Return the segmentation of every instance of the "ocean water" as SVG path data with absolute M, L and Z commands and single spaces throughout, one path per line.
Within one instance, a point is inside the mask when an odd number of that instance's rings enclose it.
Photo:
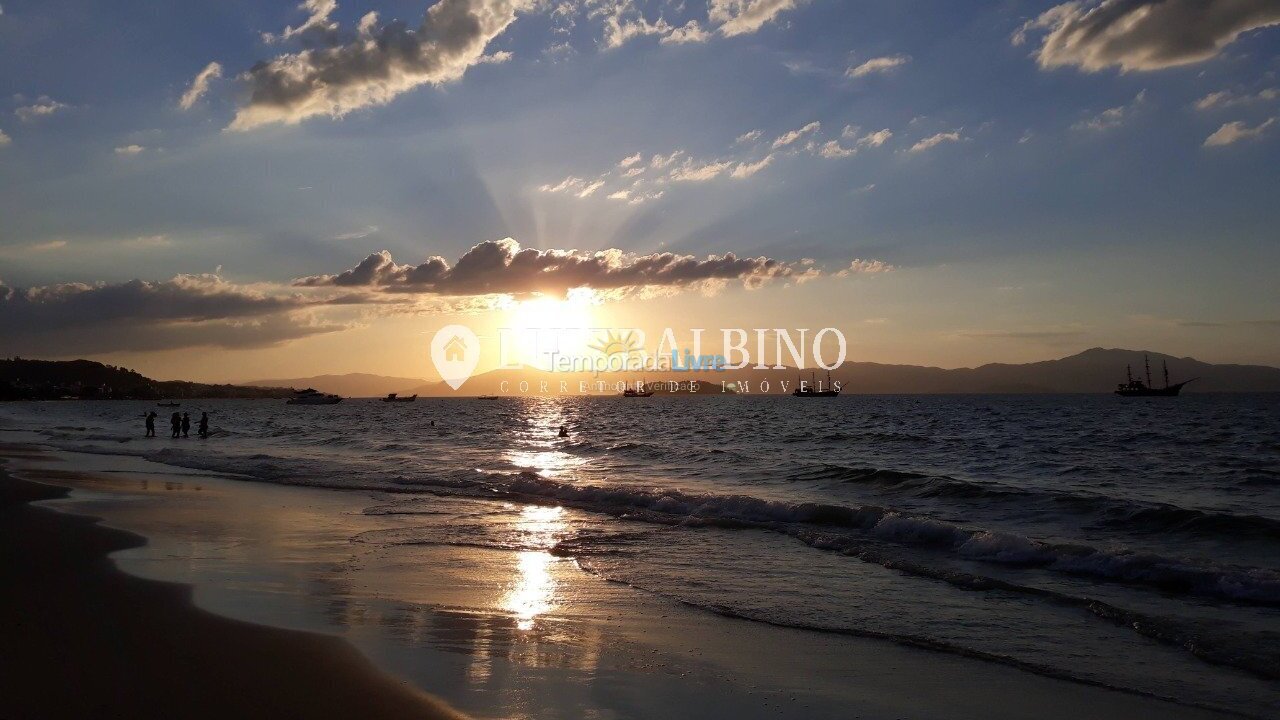
M 379 545 L 452 544 L 572 556 L 582 570 L 709 612 L 816 632 L 864 636 L 1259 717 L 1280 715 L 1280 395 L 1193 395 L 1175 399 L 1126 399 L 1109 396 L 868 396 L 814 399 L 782 397 L 437 399 L 402 405 L 355 399 L 332 406 L 300 407 L 277 401 L 188 401 L 182 410 L 211 412 L 213 438 L 170 440 L 162 413 L 156 439 L 142 439 L 142 414 L 153 405 L 139 402 L 10 403 L 0 407 L 6 425 L 37 430 L 64 449 L 128 455 L 265 482 L 388 491 L 363 512 L 403 518 L 394 530 L 363 533 L 352 541 Z M 563 509 L 532 530 L 522 507 L 532 504 Z

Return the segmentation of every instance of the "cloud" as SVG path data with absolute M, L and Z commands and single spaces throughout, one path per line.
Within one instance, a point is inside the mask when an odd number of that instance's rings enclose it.
M 6 134 L 3 130 L 0 130 L 0 148 L 6 147 L 11 144 L 12 140 L 10 136 Z
M 820 146 L 818 154 L 826 158 L 833 159 L 849 157 L 858 153 L 861 149 L 871 147 L 879 147 L 893 137 L 893 133 L 887 128 L 860 136 L 860 128 L 852 125 L 847 125 L 842 132 L 841 137 L 855 141 L 852 147 L 845 147 L 837 140 L 831 140 Z
M 912 58 L 908 55 L 895 55 L 872 58 L 855 67 L 850 67 L 846 72 L 846 76 L 852 78 L 858 78 L 877 73 L 886 73 L 909 63 Z
M 172 242 L 168 236 L 163 234 L 146 236 L 139 236 L 132 238 L 122 240 L 120 244 L 125 247 L 133 249 L 152 249 L 171 246 Z
M 542 293 L 560 296 L 577 287 L 604 290 L 659 288 L 683 288 L 709 281 L 741 281 L 746 287 L 756 287 L 775 279 L 783 279 L 808 273 L 809 268 L 764 257 L 740 258 L 731 253 L 698 257 L 665 253 L 637 255 L 613 249 L 594 252 L 524 248 L 509 238 L 475 245 L 452 266 L 439 255 L 415 266 L 396 264 L 387 250 L 372 254 L 356 266 L 339 274 L 308 277 L 295 281 L 295 285 L 305 287 L 375 287 L 393 291 L 449 296 Z
M 661 44 L 672 44 L 695 43 L 704 42 L 710 39 L 711 34 L 705 30 L 694 20 L 690 20 L 684 26 L 674 29 L 667 35 L 660 40 Z
M 327 32 L 333 32 L 337 30 L 337 24 L 329 20 L 330 15 L 338 8 L 336 0 L 305 0 L 296 7 L 308 13 L 308 17 L 306 21 L 297 27 L 288 27 L 278 36 L 267 33 L 263 33 L 263 40 L 269 43 L 290 39 L 312 31 Z
M 29 249 L 34 252 L 46 252 L 63 249 L 67 246 L 67 241 L 58 239 L 30 245 Z
M 603 180 L 590 181 L 570 175 L 556 185 L 543 185 L 538 189 L 543 192 L 558 193 L 570 193 L 579 198 L 586 198 L 593 194 L 605 184 Z
M 825 158 L 834 159 L 847 157 L 857 154 L 857 148 L 844 148 L 837 140 L 831 140 L 822 145 L 819 151 L 820 155 Z
M 764 135 L 758 128 L 742 134 L 733 141 L 727 153 L 717 157 L 695 157 L 682 150 L 675 150 L 668 154 L 654 153 L 646 163 L 642 154 L 638 153 L 625 157 L 614 166 L 592 179 L 571 175 L 558 182 L 537 186 L 541 192 L 571 194 L 583 199 L 608 186 L 602 194 L 611 200 L 623 200 L 634 204 L 663 197 L 666 191 L 658 189 L 676 183 L 700 183 L 727 177 L 737 180 L 749 178 L 772 165 L 782 150 L 787 156 L 810 155 L 831 158 L 851 156 L 863 149 L 881 146 L 894 136 L 890 130 L 884 129 L 862 135 L 856 126 L 846 126 L 842 137 L 852 142 L 842 145 L 840 140 L 821 141 L 821 122 L 814 121 L 798 129 L 784 133 L 769 144 L 769 152 L 762 152 L 759 141 Z
M 137 155 L 145 151 L 145 147 L 135 144 L 124 146 L 119 146 L 114 149 L 114 153 L 119 156 L 132 156 Z
M 22 122 L 30 123 L 69 108 L 67 104 L 56 101 L 47 96 L 41 96 L 36 102 L 30 105 L 17 108 L 14 113 Z
M 1093 117 L 1074 123 L 1071 129 L 1078 130 L 1083 130 L 1099 132 L 1121 126 L 1145 100 L 1145 90 L 1138 93 L 1132 101 L 1128 104 L 1107 109 Z
M 731 176 L 736 179 L 742 179 L 750 177 L 771 164 L 773 160 L 774 156 L 771 154 L 755 162 L 746 162 L 737 164 L 731 172 Z
M 867 147 L 880 147 L 893 137 L 893 132 L 887 128 L 860 136 L 858 136 L 859 129 L 853 126 L 846 126 L 842 133 L 842 137 L 849 138 L 856 138 L 856 146 L 860 148 Z
M 887 273 L 896 270 L 895 266 L 884 262 L 880 260 L 872 260 L 854 259 L 848 267 L 836 272 L 834 276 L 842 278 L 862 274 L 874 274 Z
M 718 30 L 721 34 L 727 37 L 753 33 L 784 11 L 794 8 L 798 4 L 798 0 L 710 0 L 708 15 L 710 21 L 720 24 Z
M 378 232 L 380 228 L 376 225 L 368 225 L 355 231 L 339 234 L 332 238 L 337 241 L 348 241 L 366 238 Z
M 1255 94 L 1236 94 L 1229 90 L 1210 93 L 1198 100 L 1194 106 L 1197 110 L 1204 111 L 1241 105 L 1275 100 L 1280 97 L 1280 88 L 1266 88 Z
M 665 156 L 656 153 L 650 160 L 650 167 L 653 169 L 661 169 L 665 168 L 673 163 L 685 154 L 683 150 L 677 150 Z
M 190 110 L 201 97 L 208 91 L 211 81 L 222 76 L 222 66 L 216 62 L 211 62 L 197 74 L 186 91 L 182 95 L 179 101 L 179 107 L 183 110 Z
M 156 282 L 137 280 L 115 284 L 73 283 L 23 289 L 0 284 L 0 336 L 6 337 L 6 346 L 16 352 L 61 355 L 72 353 L 153 350 L 198 346 L 239 347 L 262 347 L 310 335 L 341 330 L 343 326 L 320 323 L 295 312 L 315 303 L 298 296 L 273 296 L 228 283 L 213 275 L 179 275 L 168 281 Z
M 820 122 L 815 121 L 810 123 L 799 129 L 790 131 L 778 137 L 772 144 L 772 148 L 776 150 L 793 144 L 799 140 L 820 130 Z
M 619 47 L 634 38 L 650 35 L 668 36 L 676 30 L 661 17 L 655 22 L 650 22 L 633 6 L 631 0 L 613 0 L 592 11 L 588 16 L 603 16 L 605 27 L 603 42 L 605 50 Z
M 1204 141 L 1203 147 L 1217 147 L 1229 145 L 1239 141 L 1254 140 L 1261 138 L 1271 126 L 1277 122 L 1277 118 L 1273 117 L 1254 127 L 1250 127 L 1241 121 L 1235 121 L 1224 124 Z
M 731 161 L 723 160 L 710 161 L 699 163 L 690 158 L 670 173 L 669 180 L 673 182 L 702 182 L 710 180 L 729 170 L 735 164 Z
M 1074 1 L 1058 5 L 1027 22 L 1012 37 L 1013 44 L 1022 45 L 1034 31 L 1047 31 L 1035 56 L 1042 69 L 1071 66 L 1093 73 L 1115 65 L 1123 71 L 1148 71 L 1204 61 L 1215 56 L 1244 32 L 1280 23 L 1280 4 L 1273 0 L 1104 0 L 1100 3 Z
M 948 142 L 959 142 L 965 139 L 960 134 L 959 130 L 947 132 L 941 132 L 918 141 L 908 149 L 908 153 L 918 153 L 923 152 Z
M 441 0 L 429 8 L 421 24 L 415 30 L 400 22 L 392 22 L 379 28 L 367 27 L 367 33 L 348 43 L 285 54 L 255 66 L 241 77 L 249 88 L 249 100 L 238 110 L 229 130 L 241 131 L 272 123 L 294 124 L 315 116 L 339 117 L 363 108 L 386 104 L 402 93 L 426 84 L 438 85 L 460 78 L 468 68 L 481 61 L 488 43 L 502 33 L 515 20 L 517 12 L 530 7 L 530 0 Z

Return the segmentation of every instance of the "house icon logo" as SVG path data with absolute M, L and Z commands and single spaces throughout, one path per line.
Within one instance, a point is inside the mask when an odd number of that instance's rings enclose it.
M 431 343 L 431 357 L 434 365 L 444 381 L 455 390 L 459 389 L 472 374 L 478 365 L 480 350 L 480 339 L 468 327 L 460 325 L 447 325 L 436 332 Z
M 460 337 L 455 334 L 444 346 L 446 361 L 451 363 L 463 361 L 467 350 L 465 341 Z

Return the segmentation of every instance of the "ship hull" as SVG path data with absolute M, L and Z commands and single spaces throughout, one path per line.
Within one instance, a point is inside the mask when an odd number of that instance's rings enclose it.
M 1163 388 L 1121 389 L 1114 391 L 1117 395 L 1124 397 L 1174 397 L 1178 396 L 1181 390 L 1187 383 L 1185 382 Z

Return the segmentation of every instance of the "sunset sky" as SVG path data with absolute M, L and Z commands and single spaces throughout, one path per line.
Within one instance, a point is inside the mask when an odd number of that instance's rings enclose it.
M 603 327 L 841 327 L 852 359 L 950 366 L 1056 358 L 1093 346 L 1151 349 L 1215 362 L 1280 363 L 1280 4 L 1272 0 L 1104 0 L 1100 2 L 877 0 L 313 0 L 293 2 L 0 0 L 0 355 L 51 358 L 92 357 L 159 377 L 217 381 L 353 372 L 432 378 L 427 348 L 435 328 L 465 323 L 484 336 L 503 326 L 545 322 L 561 311 Z

